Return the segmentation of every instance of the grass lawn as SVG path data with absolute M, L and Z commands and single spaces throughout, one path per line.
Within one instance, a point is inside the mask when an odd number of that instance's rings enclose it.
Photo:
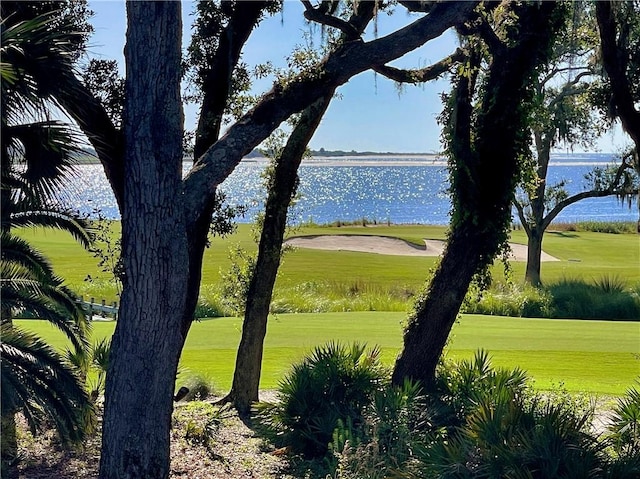
M 606 395 L 622 395 L 640 374 L 640 322 L 616 322 L 511 318 L 474 315 L 464 315 L 454 329 L 446 356 L 454 358 L 470 357 L 476 349 L 482 348 L 489 351 L 496 366 L 518 367 L 530 372 L 538 389 L 548 389 L 563 384 L 566 389 L 573 392 L 581 391 Z M 374 312 L 351 312 L 353 313 L 287 314 L 273 316 L 270 320 L 265 349 L 261 387 L 267 389 L 274 388 L 291 363 L 300 358 L 312 347 L 330 340 L 357 341 L 380 346 L 385 364 L 392 364 L 402 345 L 402 323 L 407 315 L 400 313 Z M 218 389 L 225 390 L 230 386 L 242 321 L 237 318 L 218 318 L 195 323 L 192 327 L 182 356 L 181 366 L 210 378 Z M 44 321 L 22 321 L 15 323 L 37 332 L 57 347 L 64 347 L 63 336 Z M 98 338 L 113 334 L 114 322 L 96 322 L 94 326 L 94 336 Z
M 391 256 L 343 251 L 320 251 L 300 248 L 285 256 L 276 288 L 287 287 L 305 282 L 340 282 L 349 284 L 366 283 L 380 288 L 403 287 L 415 290 L 421 286 L 435 263 L 435 258 Z M 583 232 L 550 232 L 545 235 L 543 249 L 562 261 L 542 263 L 542 277 L 544 282 L 552 282 L 565 278 L 599 279 L 605 276 L 616 277 L 631 286 L 640 283 L 640 243 L 636 234 L 614 234 Z M 110 301 L 117 299 L 114 285 L 108 282 L 110 276 L 97 268 L 98 260 L 79 246 L 67 235 L 57 231 L 22 230 L 21 235 L 43 251 L 51 260 L 57 274 L 66 279 L 69 286 L 80 294 Z M 396 225 L 370 227 L 355 226 L 339 227 L 307 227 L 297 230 L 295 235 L 346 234 L 379 235 L 397 237 L 422 245 L 424 238 L 445 239 L 446 228 L 438 226 Z M 211 247 L 206 250 L 203 266 L 202 286 L 204 292 L 218 285 L 221 270 L 229 267 L 228 250 L 233 243 L 248 249 L 255 248 L 249 225 L 240 224 L 236 233 L 227 238 L 212 238 Z M 521 281 L 524 276 L 525 262 L 512 262 L 514 281 Z M 511 241 L 526 244 L 526 236 L 523 231 L 513 231 Z M 501 278 L 502 265 L 495 266 L 496 278 Z M 88 274 L 98 282 L 84 281 Z
M 454 329 L 448 352 L 449 357 L 468 357 L 481 347 L 491 352 L 495 365 L 523 368 L 530 373 L 539 388 L 545 389 L 562 384 L 569 390 L 606 394 L 622 394 L 640 374 L 640 323 L 506 318 L 466 315 Z M 271 318 L 266 344 L 262 380 L 262 388 L 273 388 L 292 362 L 299 358 L 313 346 L 331 340 L 353 341 L 358 340 L 381 346 L 384 360 L 391 366 L 402 344 L 401 323 L 406 317 L 405 313 L 375 312 L 355 313 L 283 314 Z M 302 283 L 319 282 L 372 285 L 383 288 L 402 287 L 417 289 L 422 285 L 435 262 L 434 258 L 391 256 L 363 253 L 299 249 L 286 255 L 277 286 L 283 288 Z M 542 264 L 542 277 L 547 283 L 567 278 L 597 279 L 604 276 L 615 277 L 631 286 L 640 283 L 640 245 L 637 235 L 582 232 L 550 232 L 545 235 L 544 250 L 562 261 Z M 193 324 L 183 355 L 182 365 L 190 370 L 210 377 L 221 390 L 230 386 L 242 321 L 234 318 L 221 318 Z M 59 231 L 23 230 L 20 234 L 50 257 L 56 272 L 78 293 L 109 301 L 116 299 L 115 289 L 107 273 L 99 271 L 96 259 Z M 339 234 L 392 235 L 421 245 L 424 238 L 443 239 L 447 231 L 443 226 L 306 227 L 296 231 L 298 235 Z M 214 238 L 205 253 L 202 284 L 203 290 L 214 289 L 219 281 L 219 272 L 229 266 L 228 249 L 234 243 L 249 249 L 254 248 L 249 225 L 240 224 L 235 234 L 225 239 Z M 61 336 L 42 323 L 16 321 L 38 330 L 60 348 L 63 344 Z M 96 323 L 93 330 L 96 337 L 111 335 L 114 323 Z M 525 262 L 512 262 L 513 278 L 517 281 L 524 276 Z M 512 242 L 527 243 L 524 231 L 513 231 Z M 95 282 L 84 281 L 89 274 Z

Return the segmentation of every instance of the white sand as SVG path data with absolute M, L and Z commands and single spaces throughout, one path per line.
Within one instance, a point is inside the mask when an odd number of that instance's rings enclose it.
M 380 236 L 356 235 L 321 235 L 319 236 L 303 236 L 290 238 L 285 243 L 295 247 L 337 251 L 341 250 L 382 254 L 389 255 L 414 256 L 438 256 L 443 253 L 445 241 L 424 239 L 425 247 L 419 247 L 400 239 Z M 515 243 L 509 243 L 512 251 L 511 258 L 516 261 L 526 261 L 527 255 L 527 246 Z M 540 261 L 559 261 L 558 259 L 543 252 Z

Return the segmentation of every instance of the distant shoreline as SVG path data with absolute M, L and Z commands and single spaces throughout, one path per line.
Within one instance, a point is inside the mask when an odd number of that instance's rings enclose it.
M 431 154 L 415 154 L 399 153 L 397 154 L 388 154 L 321 156 L 303 160 L 300 166 L 307 167 L 339 167 L 343 166 L 356 167 L 384 167 L 423 166 L 446 167 L 447 163 L 446 159 L 439 155 Z M 560 158 L 551 158 L 550 166 L 599 166 L 611 163 L 611 159 L 595 159 L 585 158 L 585 154 L 576 154 L 576 159 L 569 158 L 564 155 Z M 97 165 L 101 163 L 96 157 L 88 155 L 76 158 L 76 166 Z M 241 164 L 247 164 L 266 165 L 270 160 L 264 157 L 248 156 L 242 159 Z M 189 164 L 193 162 L 193 157 L 185 156 L 182 161 Z

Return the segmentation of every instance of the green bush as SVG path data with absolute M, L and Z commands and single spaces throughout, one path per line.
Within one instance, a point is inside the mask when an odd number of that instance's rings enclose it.
M 352 282 L 305 282 L 295 286 L 276 290 L 271 306 L 271 312 L 277 314 L 311 312 L 380 311 L 406 311 L 408 306 L 408 300 L 414 293 L 408 288 L 399 287 L 387 288 L 360 280 Z
M 550 229 L 557 231 L 596 232 L 600 233 L 621 234 L 636 233 L 637 226 L 635 222 L 615 221 L 606 222 L 600 221 L 581 221 L 583 222 L 569 223 L 553 223 Z
M 545 288 L 552 297 L 551 318 L 603 319 L 636 320 L 640 318 L 640 298 L 632 290 L 628 289 L 617 279 L 609 277 L 604 277 L 591 284 L 587 283 L 580 279 L 565 279 L 549 285 Z
M 357 431 L 350 422 L 338 424 L 330 448 L 335 459 L 336 478 L 365 477 L 369 479 L 387 478 L 401 471 L 406 474 L 410 468 L 410 463 L 414 456 L 414 449 L 420 442 L 420 431 L 424 428 L 426 420 L 425 412 L 426 400 L 418 383 L 407 380 L 400 387 L 389 384 L 374 392 L 371 402 L 364 410 L 364 423 Z
M 616 451 L 621 454 L 627 454 L 634 451 L 640 457 L 640 391 L 635 387 L 631 387 L 623 397 L 619 398 L 616 405 L 613 409 L 611 417 L 611 422 L 609 426 L 609 437 L 613 444 Z M 640 381 L 636 384 L 640 387 Z
M 464 302 L 466 306 L 464 312 L 475 314 L 497 315 L 515 317 L 550 317 L 551 311 L 552 297 L 544 290 L 527 286 L 523 288 L 514 287 L 492 290 L 484 292 L 480 301 L 473 302 L 469 301 Z
M 542 478 L 563 477 L 598 477 L 607 465 L 607 458 L 600 443 L 588 431 L 592 409 L 584 410 L 562 396 L 533 394 L 527 386 L 528 378 L 521 370 L 493 369 L 486 353 L 478 352 L 473 360 L 446 364 L 439 368 L 437 381 L 440 410 L 449 412 L 439 416 L 435 428 L 429 431 L 419 458 L 418 477 L 469 478 L 538 477 Z
M 485 397 L 468 412 L 463 423 L 444 439 L 432 442 L 424 451 L 420 461 L 419 469 L 423 477 L 463 477 L 484 478 L 529 477 L 551 478 L 556 477 L 591 477 L 600 470 L 602 465 L 601 448 L 595 439 L 586 433 L 587 416 L 576 416 L 561 405 L 549 404 L 539 399 L 531 400 L 503 389 L 493 397 Z
M 303 454 L 307 457 L 321 457 L 325 455 L 339 421 L 345 424 L 350 421 L 354 428 L 359 428 L 363 421 L 363 409 L 370 401 L 373 394 L 380 386 L 384 374 L 379 361 L 379 350 L 375 348 L 367 351 L 365 345 L 355 343 L 350 346 L 332 342 L 322 346 L 316 347 L 311 354 L 293 366 L 291 372 L 284 377 L 278 388 L 279 401 L 275 404 L 261 404 L 257 405 L 259 429 L 270 439 L 281 445 L 290 447 L 294 452 Z
M 480 300 L 465 299 L 464 313 L 520 317 L 563 318 L 570 319 L 635 320 L 640 319 L 640 284 L 634 288 L 628 288 L 621 279 L 614 276 L 604 276 L 589 283 L 581 279 L 565 279 L 537 289 L 529 286 L 521 287 L 498 288 L 484 292 Z
M 479 350 L 471 360 L 441 363 L 437 370 L 435 386 L 428 395 L 423 395 L 419 384 L 407 382 L 401 387 L 393 387 L 361 345 L 349 348 L 334 344 L 317 349 L 284 380 L 280 390 L 282 404 L 261 406 L 261 423 L 271 428 L 271 438 L 309 457 L 324 457 L 319 477 L 380 479 L 390 477 L 419 478 L 577 478 L 628 479 L 640 477 L 640 393 L 633 387 L 614 409 L 608 436 L 599 436 L 590 429 L 595 403 L 559 390 L 537 394 L 530 389 L 528 376 L 522 370 L 493 368 L 488 353 Z M 366 374 L 366 380 L 353 380 L 365 373 L 346 373 L 359 369 L 358 365 L 367 365 L 379 374 Z
M 637 226 L 635 222 L 617 222 L 613 221 L 609 222 L 585 221 L 577 223 L 577 231 L 584 231 L 615 234 L 621 234 L 636 233 Z
M 485 403 L 490 404 L 494 401 L 499 401 L 505 394 L 508 398 L 523 397 L 527 390 L 529 380 L 525 372 L 517 368 L 510 370 L 501 368 L 496 369 L 492 366 L 488 352 L 479 350 L 471 360 L 463 360 L 459 362 L 443 362 L 439 365 L 436 376 L 435 394 L 431 398 L 435 416 L 434 423 L 441 427 L 449 429 L 463 424 L 468 414 L 479 404 Z
M 227 271 L 221 271 L 221 294 L 222 302 L 227 309 L 237 316 L 242 316 L 245 310 L 247 297 L 250 284 L 255 268 L 257 259 L 257 254 L 245 250 L 238 244 L 229 249 L 229 257 L 231 264 Z

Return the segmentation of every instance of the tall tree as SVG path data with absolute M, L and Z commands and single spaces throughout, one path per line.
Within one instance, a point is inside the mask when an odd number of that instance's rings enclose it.
M 622 196 L 633 193 L 634 184 L 631 174 L 634 169 L 623 159 L 617 172 L 607 175 L 595 170 L 590 176 L 592 180 L 583 191 L 569 196 L 562 180 L 556 184 L 551 184 L 548 179 L 549 163 L 552 149 L 559 145 L 591 147 L 604 129 L 604 119 L 598 114 L 592 99 L 596 96 L 593 92 L 597 87 L 596 53 L 597 35 L 593 27 L 594 19 L 591 11 L 582 4 L 574 3 L 553 47 L 549 61 L 540 67 L 533 79 L 534 93 L 530 124 L 535 150 L 530 173 L 526 174 L 522 189 L 524 194 L 517 197 L 514 202 L 521 223 L 528 238 L 528 251 L 525 275 L 525 281 L 536 286 L 541 284 L 541 260 L 543 236 L 547 228 L 563 209 L 583 199 L 615 195 Z
M 282 255 L 282 248 L 287 221 L 288 208 L 296 193 L 298 182 L 297 171 L 311 137 L 317 128 L 330 102 L 333 91 L 325 97 L 321 98 L 304 110 L 282 152 L 275 160 L 275 164 L 270 176 L 263 223 L 261 230 L 257 257 L 250 279 L 245 308 L 241 339 L 237 354 L 231 390 L 224 400 L 232 403 L 241 415 L 249 414 L 252 403 L 259 401 L 258 393 L 262 362 L 263 347 L 272 295 Z
M 306 108 L 302 113 L 284 147 L 277 157 L 268 181 L 268 191 L 257 256 L 250 280 L 245 308 L 241 340 L 238 349 L 232 387 L 224 401 L 231 401 L 241 414 L 249 413 L 252 403 L 257 402 L 262 361 L 263 347 L 272 295 L 280 263 L 289 207 L 296 194 L 298 183 L 298 169 L 309 143 L 330 103 L 336 90 L 331 90 Z M 326 27 L 328 22 L 338 27 L 341 33 L 340 38 L 336 42 L 342 43 L 358 40 L 375 13 L 377 6 L 376 2 L 362 2 L 354 6 L 352 15 L 343 23 L 329 21 L 336 18 L 326 15 L 328 11 L 326 4 L 314 8 L 310 2 L 305 2 L 305 16 L 309 19 L 314 19 Z M 337 9 L 339 3 L 334 1 L 333 8 Z
M 125 274 L 120 317 L 113 336 L 106 386 L 101 475 L 106 478 L 163 477 L 168 476 L 169 435 L 174 385 L 179 356 L 185 339 L 181 324 L 187 296 L 189 263 L 185 213 L 180 198 L 183 194 L 181 179 L 183 120 L 180 86 L 181 39 L 180 2 L 128 2 L 127 7 L 128 26 L 125 53 L 126 66 L 124 123 L 125 147 L 122 229 L 123 257 Z M 131 430 L 134 423 L 144 431 L 144 440 Z M 134 340 L 140 335 L 145 336 L 143 341 Z
M 427 389 L 433 385 L 436 367 L 469 285 L 475 275 L 485 271 L 506 243 L 510 221 L 510 207 L 521 168 L 521 162 L 530 147 L 527 129 L 528 102 L 531 98 L 531 78 L 537 67 L 547 59 L 552 39 L 562 17 L 556 2 L 503 2 L 479 15 L 467 33 L 477 32 L 482 42 L 473 38 L 469 41 L 467 66 L 458 75 L 445 118 L 444 138 L 448 155 L 453 206 L 452 219 L 444 254 L 423 296 L 417 302 L 404 335 L 404 347 L 396 362 L 393 374 L 393 382 L 400 385 L 406 377 L 422 381 Z M 487 72 L 477 82 L 481 65 L 481 50 L 487 48 Z
M 193 317 L 200 281 L 202 255 L 216 198 L 217 187 L 233 170 L 240 160 L 261 142 L 283 121 L 333 91 L 353 76 L 375 65 L 384 64 L 411 51 L 464 20 L 476 6 L 476 2 L 432 3 L 429 12 L 398 31 L 368 42 L 358 40 L 335 46 L 312 73 L 305 72 L 277 83 L 256 105 L 210 145 L 203 144 L 192 169 L 184 179 L 180 180 L 182 130 L 180 126 L 179 73 L 180 7 L 176 2 L 129 2 L 126 59 L 125 118 L 123 130 L 118 130 L 97 98 L 69 70 L 53 69 L 43 81 L 54 81 L 66 87 L 55 92 L 60 105 L 76 120 L 94 146 L 112 186 L 122 214 L 125 273 L 121 315 L 116 327 L 110 360 L 106 394 L 103 445 L 100 473 L 101 478 L 167 477 L 169 469 L 168 450 L 172 392 L 179 355 Z M 249 8 L 246 2 L 224 3 L 233 10 Z M 335 18 L 346 29 L 349 22 Z M 216 87 L 207 81 L 206 89 Z
M 596 2 L 596 15 L 601 41 L 602 61 L 611 86 L 611 96 L 614 107 L 613 116 L 620 119 L 623 129 L 631 138 L 634 144 L 633 159 L 633 165 L 640 176 L 640 112 L 637 107 L 640 99 L 640 6 L 637 1 L 614 2 L 610 1 Z M 640 192 L 638 199 L 639 216 L 637 230 L 640 234 Z

